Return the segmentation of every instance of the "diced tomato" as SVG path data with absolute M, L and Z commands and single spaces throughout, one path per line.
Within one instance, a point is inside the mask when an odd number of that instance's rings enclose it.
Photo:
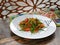
M 27 19 L 26 17 L 25 22 L 28 22 L 28 18 Z
M 56 11 L 54 9 L 50 9 L 50 11 Z
M 30 31 L 30 28 L 25 28 L 24 30 L 26 31 Z

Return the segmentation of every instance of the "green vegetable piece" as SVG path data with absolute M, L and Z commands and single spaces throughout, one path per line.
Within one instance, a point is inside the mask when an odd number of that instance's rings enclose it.
M 31 27 L 31 33 L 34 33 L 34 28 Z

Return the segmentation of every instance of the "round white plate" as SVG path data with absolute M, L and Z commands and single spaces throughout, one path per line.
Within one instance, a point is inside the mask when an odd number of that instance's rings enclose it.
M 21 37 L 26 38 L 33 39 L 37 39 L 44 38 L 51 35 L 52 34 L 56 31 L 56 26 L 54 22 L 50 19 L 46 17 L 39 15 L 24 15 L 20 16 L 12 20 L 12 22 L 10 24 L 10 28 L 13 33 Z M 39 19 L 42 23 L 45 23 L 43 24 L 47 27 L 45 28 L 44 29 L 37 32 L 38 33 L 32 33 L 34 34 L 30 33 L 32 32 L 20 31 L 21 30 L 19 26 L 19 23 L 23 20 L 27 18 L 35 18 Z M 49 23 L 49 27 L 48 25 Z

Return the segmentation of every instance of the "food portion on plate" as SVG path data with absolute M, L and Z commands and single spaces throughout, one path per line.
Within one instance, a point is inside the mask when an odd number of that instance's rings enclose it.
M 36 18 L 26 18 L 26 19 L 22 21 L 19 23 L 19 27 L 20 27 L 22 31 L 28 31 L 26 32 L 30 31 L 31 33 L 35 33 L 39 31 L 40 30 L 46 26 L 41 22 L 41 21 Z
M 47 37 L 53 34 L 56 30 L 56 26 L 54 22 L 53 23 L 53 19 L 52 21 L 50 20 L 52 19 L 39 15 L 23 15 L 18 17 L 17 17 L 11 21 L 13 22 L 10 23 L 10 28 L 13 33 L 20 37 L 31 39 L 39 39 Z M 48 27 L 46 25 L 48 24 L 46 24 L 47 20 L 49 21 L 51 21 L 51 23 L 50 23 Z M 46 22 L 44 22 L 45 20 Z M 48 22 L 48 23 L 49 23 L 50 22 Z M 44 30 L 41 30 L 42 29 Z

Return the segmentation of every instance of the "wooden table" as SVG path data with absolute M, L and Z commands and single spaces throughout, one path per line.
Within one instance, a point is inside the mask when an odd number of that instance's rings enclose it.
M 9 20 L 5 19 L 7 20 L 0 20 L 0 45 L 60 45 L 60 27 L 57 27 L 56 32 L 52 35 L 43 39 L 38 39 L 34 40 L 30 39 L 26 39 L 19 37 L 11 32 L 10 28 L 9 27 Z

